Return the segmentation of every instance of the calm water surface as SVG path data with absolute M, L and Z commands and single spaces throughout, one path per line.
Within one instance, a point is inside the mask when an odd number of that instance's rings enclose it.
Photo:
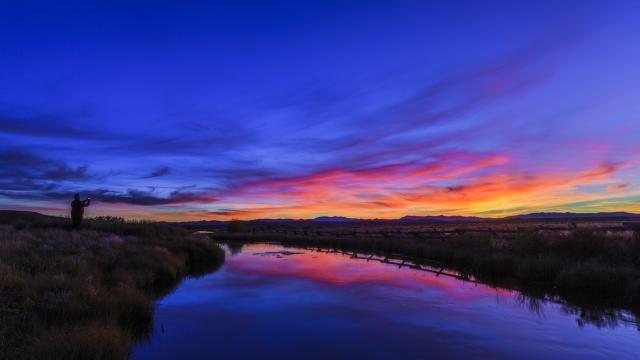
M 286 248 L 271 244 L 253 244 L 228 254 L 225 264 L 216 272 L 201 278 L 186 280 L 175 291 L 158 302 L 155 318 L 155 332 L 149 341 L 141 344 L 134 350 L 133 359 L 352 359 L 356 358 L 387 359 L 640 359 L 640 331 L 634 321 L 614 318 L 597 326 L 559 304 L 551 302 L 531 302 L 515 292 L 492 288 L 409 268 L 360 259 L 337 253 L 319 253 L 312 250 Z M 281 251 L 296 252 L 287 255 Z

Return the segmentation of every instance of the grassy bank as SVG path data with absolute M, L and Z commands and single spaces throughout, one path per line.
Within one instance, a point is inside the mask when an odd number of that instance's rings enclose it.
M 578 231 L 564 237 L 523 234 L 511 240 L 501 240 L 482 235 L 478 236 L 461 233 L 445 239 L 368 238 L 339 238 L 232 232 L 219 232 L 214 235 L 216 239 L 246 242 L 259 241 L 278 241 L 286 245 L 311 246 L 385 254 L 399 254 L 413 257 L 418 261 L 435 262 L 444 267 L 452 268 L 487 283 L 518 289 L 528 294 L 559 296 L 572 303 L 624 308 L 640 313 L 640 238 L 637 231 L 634 237 L 629 239 L 614 239 L 596 235 L 593 231 Z
M 209 239 L 193 237 L 187 231 L 153 223 L 127 223 L 115 218 L 88 222 L 82 231 L 70 231 L 62 221 L 48 219 L 31 223 L 19 222 L 13 225 L 0 225 L 0 347 L 3 359 L 122 359 L 127 357 L 133 344 L 149 335 L 152 324 L 154 299 L 171 289 L 184 277 L 202 274 L 212 271 L 224 261 L 224 252 Z

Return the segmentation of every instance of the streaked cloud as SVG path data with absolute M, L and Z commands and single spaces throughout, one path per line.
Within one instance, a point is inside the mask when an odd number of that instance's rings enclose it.
M 391 218 L 405 215 L 444 214 L 498 216 L 537 211 L 635 210 L 640 192 L 640 150 L 637 139 L 640 128 L 640 50 L 629 46 L 640 22 L 632 4 L 552 4 L 513 5 L 505 2 L 460 7 L 449 4 L 397 2 L 391 5 L 343 6 L 325 3 L 321 12 L 313 2 L 290 4 L 287 16 L 231 3 L 197 2 L 186 4 L 164 2 L 142 17 L 128 6 L 114 11 L 87 3 L 30 6 L 20 3 L 12 4 L 14 16 L 0 15 L 7 30 L 0 38 L 4 45 L 0 65 L 0 201 L 2 208 L 39 209 L 48 213 L 64 213 L 73 192 L 94 198 L 91 214 L 167 219 L 287 217 L 304 218 L 325 215 Z

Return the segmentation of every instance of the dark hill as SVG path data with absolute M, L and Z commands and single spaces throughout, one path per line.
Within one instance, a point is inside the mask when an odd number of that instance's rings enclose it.
M 0 223 L 5 225 L 10 224 L 14 224 L 18 222 L 31 223 L 39 223 L 44 222 L 59 221 L 63 219 L 61 217 L 51 216 L 46 215 L 35 212 L 27 211 L 4 210 L 0 210 Z

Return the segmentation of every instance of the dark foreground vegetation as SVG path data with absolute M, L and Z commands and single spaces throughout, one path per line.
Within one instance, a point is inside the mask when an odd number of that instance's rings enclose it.
M 150 335 L 154 308 L 154 299 L 170 290 L 185 276 L 195 276 L 212 271 L 224 261 L 224 253 L 211 239 L 191 236 L 188 231 L 154 223 L 125 222 L 121 219 L 107 218 L 87 221 L 81 231 L 71 231 L 63 219 L 46 217 L 12 218 L 0 215 L 0 224 L 0 251 L 0 357 L 4 359 L 122 359 L 127 357 L 134 343 Z
M 495 228 L 486 230 L 487 226 L 473 224 L 469 230 L 469 225 L 446 225 L 447 229 L 435 229 L 435 225 L 424 226 L 422 231 L 416 230 L 416 226 L 398 226 L 394 229 L 385 228 L 381 230 L 345 225 L 332 228 L 294 228 L 271 224 L 259 226 L 254 223 L 233 222 L 225 229 L 219 229 L 212 235 L 219 240 L 246 242 L 261 241 L 277 241 L 287 245 L 316 247 L 374 253 L 386 256 L 409 256 L 417 263 L 454 269 L 468 277 L 487 283 L 519 290 L 528 295 L 540 297 L 559 297 L 569 303 L 606 309 L 622 307 L 640 315 L 640 238 L 638 228 L 621 231 L 619 236 L 609 230 L 600 232 L 597 227 L 556 224 L 552 226 L 571 229 L 553 232 L 538 231 L 539 224 L 531 224 L 516 230 L 509 224 L 491 225 Z M 499 227 L 510 229 L 504 231 L 505 236 L 500 232 Z

